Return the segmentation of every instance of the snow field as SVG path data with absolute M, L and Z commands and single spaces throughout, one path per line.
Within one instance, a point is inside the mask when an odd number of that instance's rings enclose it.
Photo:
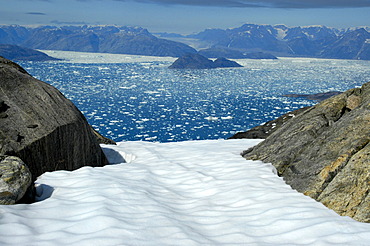
M 247 161 L 240 156 L 240 152 L 256 144 L 262 140 L 205 140 L 168 143 L 138 142 L 121 142 L 116 146 L 102 145 L 111 163 L 116 163 L 124 158 L 127 162 L 98 168 L 84 167 L 72 172 L 58 171 L 44 174 L 37 180 L 38 186 L 39 202 L 28 205 L 0 206 L 0 245 L 247 245 L 367 245 L 370 240 L 370 225 L 355 221 L 348 217 L 341 217 L 321 204 L 293 190 L 277 175 L 273 166 L 259 161 Z

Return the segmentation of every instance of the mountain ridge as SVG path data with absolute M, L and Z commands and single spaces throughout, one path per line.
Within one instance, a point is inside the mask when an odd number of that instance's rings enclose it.
M 111 25 L 101 26 L 63 26 L 59 27 L 55 26 L 49 26 L 29 27 L 14 25 L 2 25 L 0 28 L 0 44 L 9 44 L 16 45 L 28 48 L 46 50 L 55 50 L 91 52 L 111 53 L 156 56 L 167 56 L 178 57 L 190 53 L 196 53 L 196 50 L 185 44 L 155 37 L 154 35 L 150 34 L 148 30 L 140 27 L 116 26 Z
M 20 47 L 15 45 L 1 44 L 0 45 L 0 56 L 10 60 L 31 61 L 48 61 L 59 60 L 61 59 L 54 58 L 45 54 L 45 53 L 36 50 L 25 48 Z
M 30 27 L 14 25 L 0 25 L 0 44 L 11 44 L 33 49 L 110 53 L 139 55 L 180 57 L 190 53 L 194 54 L 205 49 L 222 49 L 227 52 L 240 52 L 244 54 L 264 54 L 281 57 L 306 57 L 338 59 L 370 60 L 370 27 L 358 27 L 343 29 L 328 27 L 322 25 L 289 27 L 283 24 L 275 25 L 245 24 L 239 27 L 224 29 L 217 28 L 207 29 L 201 32 L 185 36 L 172 33 L 158 33 L 154 35 L 144 28 L 136 27 L 108 25 L 88 26 L 48 26 Z
M 207 48 L 227 48 L 244 52 L 263 52 L 277 56 L 310 57 L 321 58 L 369 60 L 370 27 L 356 27 L 343 29 L 323 26 L 325 25 L 303 26 L 289 27 L 283 24 L 275 25 L 245 24 L 239 27 L 224 29 L 217 28 L 207 29 L 198 33 L 183 36 L 181 40 L 186 43 L 184 38 L 191 39 L 190 45 L 196 40 Z M 344 38 L 348 40 L 347 42 L 340 41 Z M 171 40 L 181 39 L 172 37 Z M 351 42 L 355 44 L 353 48 Z

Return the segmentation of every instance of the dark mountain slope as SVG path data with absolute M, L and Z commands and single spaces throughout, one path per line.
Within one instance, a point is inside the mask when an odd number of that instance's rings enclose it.
M 15 60 L 20 61 L 18 60 L 29 61 L 44 61 L 57 60 L 59 59 L 55 58 L 49 56 L 44 53 L 40 52 L 36 50 L 25 48 L 14 45 L 4 45 L 0 44 L 0 56 L 11 60 Z
M 289 27 L 282 25 L 270 26 L 272 25 L 264 25 L 246 24 L 240 27 L 223 30 L 221 29 L 208 29 L 200 33 L 188 36 L 197 39 L 201 42 L 208 42 L 209 46 L 213 48 L 226 48 L 240 51 L 241 52 L 253 52 L 260 51 L 272 54 L 276 56 L 294 56 L 347 59 L 369 59 L 368 47 L 369 41 L 369 32 L 363 28 L 358 28 L 343 30 L 321 26 L 295 27 Z
M 134 27 L 116 26 L 66 26 L 62 27 L 48 26 L 43 26 L 35 28 L 28 28 L 17 26 L 0 26 L 0 44 L 12 44 L 34 49 L 75 51 L 114 53 L 159 56 L 167 56 L 178 57 L 188 53 L 196 53 L 196 50 L 186 45 L 181 43 L 158 38 L 149 33 L 146 29 Z
M 327 58 L 353 59 L 357 59 L 361 57 L 360 53 L 362 53 L 362 57 L 366 58 L 370 55 L 370 54 L 366 54 L 366 51 L 362 49 L 366 43 L 370 40 L 370 33 L 362 28 L 345 34 L 338 39 L 338 40 L 333 43 L 329 44 L 325 50 L 323 51 L 321 56 Z

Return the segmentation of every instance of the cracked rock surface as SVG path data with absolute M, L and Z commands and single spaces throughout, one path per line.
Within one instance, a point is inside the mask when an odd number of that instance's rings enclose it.
M 279 175 L 283 176 L 286 182 L 295 189 L 321 202 L 341 215 L 350 216 L 359 221 L 370 222 L 370 196 L 369 192 L 370 182 L 370 82 L 359 88 L 352 89 L 324 101 L 306 110 L 283 124 L 260 144 L 243 152 L 243 156 L 248 159 L 259 160 L 272 163 L 277 168 Z

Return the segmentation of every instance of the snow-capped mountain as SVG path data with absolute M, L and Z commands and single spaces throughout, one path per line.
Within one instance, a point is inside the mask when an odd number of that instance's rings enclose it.
M 249 52 L 257 52 L 255 51 L 269 52 L 275 55 L 284 56 L 301 56 L 330 58 L 353 59 L 368 59 L 368 52 L 366 40 L 369 39 L 369 27 L 343 29 L 339 29 L 322 26 L 317 26 L 289 27 L 285 25 L 268 25 L 246 24 L 238 28 L 222 29 L 207 29 L 199 33 L 187 36 L 197 39 L 203 42 L 207 41 L 211 47 L 221 47 L 239 50 Z
M 339 29 L 322 26 L 315 26 L 289 27 L 285 25 L 269 25 L 245 24 L 237 28 L 221 29 L 207 29 L 199 33 L 186 36 L 162 34 L 152 35 L 148 30 L 138 27 L 116 26 L 66 26 L 60 27 L 52 26 L 26 27 L 14 25 L 0 26 L 0 44 L 12 44 L 34 49 L 94 52 L 177 57 L 197 52 L 194 48 L 211 48 L 224 49 L 228 51 L 238 51 L 244 53 L 252 53 L 261 52 L 279 56 L 311 57 L 349 59 L 361 59 L 368 60 L 370 56 L 369 51 L 370 27 L 363 27 Z

